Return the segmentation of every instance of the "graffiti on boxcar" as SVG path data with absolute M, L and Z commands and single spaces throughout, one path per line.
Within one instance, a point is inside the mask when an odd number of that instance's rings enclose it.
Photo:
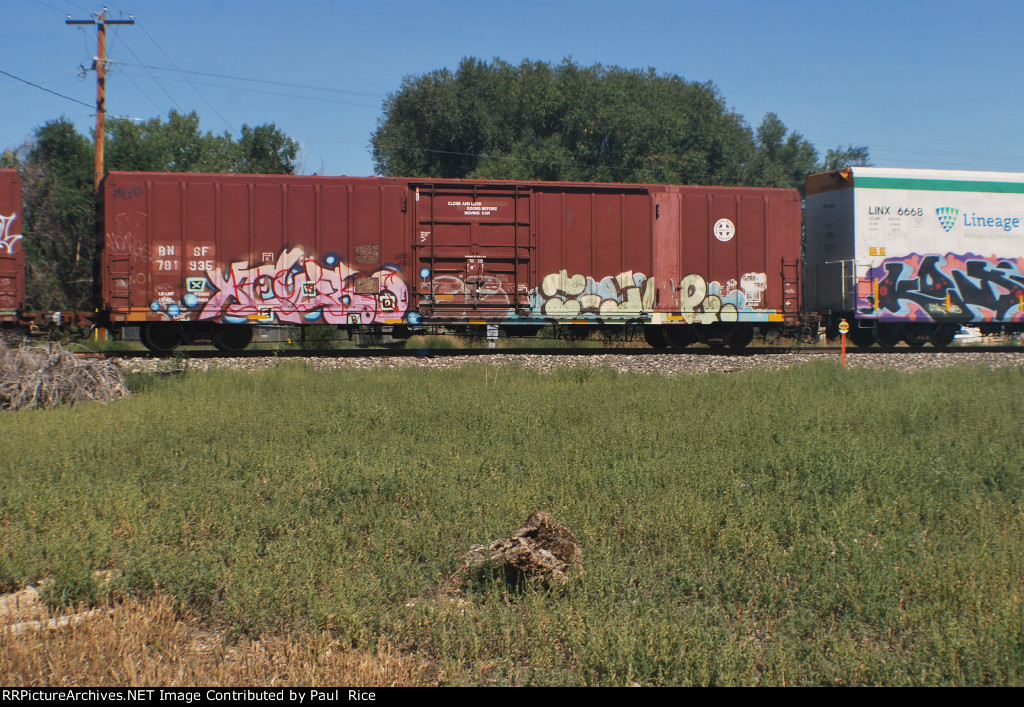
M 687 318 L 687 323 L 710 324 L 720 321 L 733 322 L 738 320 L 738 309 L 735 303 L 723 300 L 721 284 L 715 280 L 708 284 L 701 274 L 693 273 L 683 278 L 680 283 L 680 309 Z M 726 286 L 735 285 L 735 280 L 729 280 Z
M 511 304 L 512 300 L 505 288 L 505 284 L 501 277 L 492 275 L 468 276 L 465 280 L 455 275 L 438 275 L 433 277 L 430 283 L 430 292 L 439 299 L 447 295 L 472 298 L 479 305 L 507 306 Z
M 13 214 L 6 216 L 0 214 L 0 252 L 6 252 L 13 255 L 15 243 L 22 238 L 22 234 L 17 234 L 9 233 L 11 225 L 18 214 Z
M 580 273 L 570 277 L 565 269 L 544 277 L 540 288 L 531 292 L 534 314 L 557 318 L 594 317 L 621 317 L 634 318 L 655 308 L 655 282 L 643 274 L 629 271 L 597 281 Z M 739 280 L 730 279 L 724 285 L 717 281 L 708 282 L 697 272 L 683 278 L 679 285 L 680 308 L 688 323 L 710 324 L 719 321 L 737 321 L 741 312 L 745 321 L 766 321 L 775 310 L 762 309 L 763 297 L 767 287 L 766 273 L 745 273 Z
M 126 256 L 137 262 L 142 263 L 150 261 L 151 257 L 149 245 L 142 239 L 129 232 L 114 232 L 106 234 L 104 246 L 108 254 L 119 256 Z
M 742 276 L 739 284 L 744 296 L 745 301 L 745 305 L 753 309 L 759 309 L 762 303 L 762 296 L 767 288 L 767 277 L 765 273 L 747 273 Z M 734 281 L 730 280 L 727 286 L 734 286 Z M 727 296 L 732 293 L 726 292 Z
M 569 276 L 565 269 L 559 272 L 550 274 L 543 278 L 541 286 L 530 293 L 532 308 L 535 314 L 558 318 L 569 318 L 585 316 L 614 317 L 634 317 L 653 308 L 654 298 L 653 282 L 642 273 L 628 271 L 596 281 L 591 277 L 580 274 Z
M 403 318 L 408 306 L 408 293 L 406 285 L 396 268 L 386 267 L 369 274 L 352 269 L 332 253 L 319 260 L 307 256 L 300 246 L 282 252 L 275 262 L 255 264 L 245 261 L 233 262 L 227 271 L 214 270 L 206 272 L 204 278 L 188 278 L 182 304 L 190 309 L 199 309 L 198 319 L 224 317 L 227 321 L 272 320 L 290 323 L 368 324 Z M 175 316 L 167 306 L 168 315 Z
M 680 298 L 680 311 L 688 324 L 712 324 L 716 322 L 735 322 L 741 319 L 746 322 L 768 321 L 770 315 L 777 312 L 773 309 L 761 309 L 767 287 L 767 277 L 765 273 L 747 273 L 741 276 L 740 280 L 730 279 L 724 284 L 714 280 L 709 283 L 700 273 L 691 273 L 682 279 L 679 286 Z
M 865 314 L 878 314 L 881 319 L 934 320 L 953 319 L 962 320 L 966 317 L 980 321 L 1024 321 L 1024 258 L 985 257 L 974 254 L 919 255 L 915 253 L 903 257 L 886 259 L 881 265 L 871 269 L 858 295 L 858 309 Z
M 147 262 L 152 258 L 148 241 L 143 237 L 136 235 L 134 228 L 140 228 L 139 224 L 144 223 L 147 216 L 145 212 L 124 212 L 117 214 L 114 229 L 105 234 L 104 248 L 109 255 L 127 256 L 136 261 Z

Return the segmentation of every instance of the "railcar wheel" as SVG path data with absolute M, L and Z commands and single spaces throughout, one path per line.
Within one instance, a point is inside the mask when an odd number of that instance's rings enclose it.
M 875 342 L 874 333 L 872 329 L 859 327 L 855 324 L 851 326 L 849 334 L 851 340 L 857 347 L 864 348 L 871 347 Z
M 880 346 L 889 348 L 895 347 L 903 337 L 900 325 L 877 323 L 874 329 L 874 336 L 875 340 Z
M 662 327 L 664 341 L 669 346 L 673 348 L 683 348 L 695 342 L 697 338 L 691 326 L 687 325 L 668 325 Z
M 213 345 L 219 350 L 225 352 L 236 352 L 244 350 L 251 342 L 253 337 L 253 328 L 249 325 L 222 325 L 218 326 L 214 334 L 213 341 Z
M 180 329 L 176 324 L 164 322 L 153 322 L 144 324 L 141 328 L 140 337 L 143 344 L 150 352 L 162 355 L 169 354 L 181 344 L 182 340 Z
M 722 348 L 727 344 L 733 333 L 732 326 L 720 322 L 706 325 L 696 328 L 696 337 L 698 341 L 714 349 Z
M 746 324 L 739 324 L 734 327 L 731 334 L 728 339 L 728 345 L 733 348 L 743 348 L 749 345 L 753 339 L 754 335 L 754 329 L 752 325 Z
M 647 344 L 653 348 L 664 348 L 668 345 L 666 341 L 662 326 L 654 325 L 646 325 L 644 328 L 644 338 Z
M 930 338 L 934 347 L 939 348 L 944 348 L 950 345 L 954 340 L 956 335 L 960 329 L 959 325 L 942 324 L 935 328 L 932 333 Z
M 927 326 L 917 325 L 906 325 L 903 331 L 903 340 L 909 347 L 916 348 L 922 347 L 931 340 L 932 328 Z

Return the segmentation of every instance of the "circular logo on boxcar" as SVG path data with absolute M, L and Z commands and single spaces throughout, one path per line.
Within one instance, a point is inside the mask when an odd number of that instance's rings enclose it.
M 730 219 L 722 218 L 717 221 L 713 228 L 713 232 L 716 238 L 722 242 L 727 242 L 731 240 L 735 234 L 735 228 L 734 224 Z

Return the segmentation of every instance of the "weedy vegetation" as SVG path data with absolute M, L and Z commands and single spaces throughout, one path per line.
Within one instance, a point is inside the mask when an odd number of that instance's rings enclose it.
M 1024 402 L 1024 371 L 963 368 L 907 373 L 850 369 L 819 363 L 789 369 L 665 378 L 586 367 L 545 373 L 483 365 L 452 369 L 342 369 L 322 373 L 297 363 L 257 372 L 222 370 L 130 379 L 134 395 L 115 402 L 0 414 L 0 589 L 10 591 L 48 579 L 42 590 L 51 608 L 143 604 L 217 631 L 224 656 L 241 646 L 307 645 L 322 666 L 351 655 L 392 656 L 405 673 L 395 683 L 542 685 L 1020 684 L 1024 679 L 1024 445 L 1019 427 Z M 536 509 L 545 509 L 572 530 L 582 547 L 583 572 L 562 586 L 509 587 L 499 580 L 466 585 L 453 594 L 439 591 L 473 545 L 505 536 Z M 107 651 L 118 664 L 109 670 L 64 660 L 79 681 L 160 682 L 152 655 L 178 644 L 158 641 Z M 0 681 L 11 684 L 71 682 L 62 671 L 34 667 L 17 641 L 0 641 Z M 41 650 L 74 653 L 84 622 L 57 645 L 53 634 L 34 638 Z M 310 683 L 324 674 L 297 669 L 266 679 Z M 350 678 L 372 683 L 392 680 L 385 671 Z

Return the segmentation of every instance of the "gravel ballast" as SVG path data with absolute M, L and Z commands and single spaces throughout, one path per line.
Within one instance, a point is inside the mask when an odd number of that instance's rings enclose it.
M 558 368 L 574 368 L 588 366 L 606 366 L 618 371 L 665 375 L 683 375 L 718 372 L 729 373 L 752 369 L 767 369 L 776 370 L 813 361 L 825 360 L 839 362 L 841 356 L 836 353 L 802 353 L 788 354 L 748 355 L 634 355 L 607 354 L 591 355 L 495 354 L 486 356 L 364 357 L 329 358 L 315 357 L 282 359 L 273 357 L 241 358 L 188 359 L 188 370 L 200 371 L 215 367 L 249 370 L 257 370 L 275 366 L 285 361 L 302 361 L 318 370 L 345 368 L 449 368 L 472 364 L 518 367 L 547 373 Z M 1024 352 L 966 352 L 861 353 L 847 356 L 847 366 L 880 369 L 886 368 L 907 371 L 965 365 L 993 368 L 1024 365 Z M 166 371 L 183 366 L 183 362 L 155 359 L 114 359 L 125 373 L 136 373 Z

